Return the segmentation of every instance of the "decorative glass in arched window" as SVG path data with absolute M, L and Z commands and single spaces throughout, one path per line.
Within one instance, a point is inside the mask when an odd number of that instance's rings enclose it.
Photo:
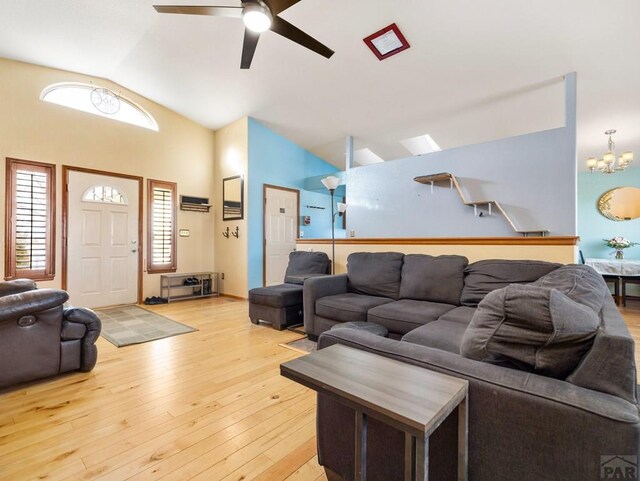
M 128 201 L 125 195 L 114 187 L 97 185 L 99 186 L 93 186 L 87 189 L 82 196 L 82 200 L 85 202 L 90 202 L 103 203 L 127 205 Z
M 41 94 L 40 99 L 44 101 L 64 106 L 95 115 L 146 128 L 151 130 L 158 131 L 158 124 L 152 116 L 136 103 L 109 89 L 90 84 L 71 82 L 52 84 L 45 88 Z

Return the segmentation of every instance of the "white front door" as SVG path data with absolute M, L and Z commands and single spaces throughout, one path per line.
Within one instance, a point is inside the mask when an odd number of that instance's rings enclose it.
M 70 303 L 77 306 L 88 307 L 100 307 L 136 303 L 138 282 L 138 254 L 139 244 L 138 233 L 139 199 L 138 194 L 139 184 L 137 180 L 75 171 L 69 171 L 68 194 L 67 289 L 70 295 Z
M 265 285 L 269 286 L 283 283 L 290 252 L 295 250 L 296 245 L 298 218 L 298 192 L 267 187 L 265 193 L 264 223 L 265 227 Z

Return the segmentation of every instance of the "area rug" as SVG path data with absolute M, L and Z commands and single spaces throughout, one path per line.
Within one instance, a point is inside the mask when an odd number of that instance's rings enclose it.
M 288 343 L 279 344 L 279 346 L 299 352 L 306 353 L 313 352 L 317 350 L 317 343 L 308 339 L 307 337 L 303 337 L 303 338 L 292 341 Z
M 196 329 L 139 307 L 131 305 L 96 310 L 102 322 L 102 328 L 101 335 L 115 346 L 120 347 L 147 342 L 196 331 Z

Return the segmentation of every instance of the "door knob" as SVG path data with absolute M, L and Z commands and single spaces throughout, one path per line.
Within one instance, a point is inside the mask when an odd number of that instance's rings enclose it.
M 137 250 L 136 248 L 132 248 L 131 251 L 132 252 L 134 253 L 138 251 Z

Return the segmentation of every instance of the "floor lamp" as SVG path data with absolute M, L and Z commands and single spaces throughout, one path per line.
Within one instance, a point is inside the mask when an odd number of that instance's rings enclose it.
M 336 214 L 334 211 L 334 194 L 336 189 L 340 183 L 340 179 L 334 176 L 330 176 L 321 180 L 324 186 L 329 190 L 331 197 L 331 215 L 332 251 L 332 255 L 331 259 L 332 263 L 332 274 L 335 274 L 335 216 L 337 215 L 342 216 L 346 209 L 346 204 L 342 203 L 338 203 L 338 211 Z

